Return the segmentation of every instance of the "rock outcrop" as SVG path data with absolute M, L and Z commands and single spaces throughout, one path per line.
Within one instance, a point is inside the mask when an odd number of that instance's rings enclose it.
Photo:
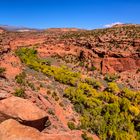
M 122 72 L 130 70 L 132 70 L 140 68 L 140 59 L 136 58 L 138 59 L 130 58 L 104 58 L 102 62 L 102 73 L 115 73 L 116 71 L 118 72 Z
M 10 118 L 12 118 L 18 121 L 23 124 L 37 128 L 39 130 L 43 130 L 45 128 L 45 124 L 48 119 L 47 115 L 44 111 L 40 109 L 28 100 L 17 97 L 9 97 L 11 98 L 4 99 L 0 101 L 0 122 L 1 122 Z
M 0 124 L 0 140 L 82 140 L 81 134 L 83 133 L 80 131 L 67 132 L 59 133 L 58 134 L 54 132 L 54 134 L 46 134 L 41 132 L 34 128 L 27 126 L 21 124 L 15 120 L 11 119 L 9 119 L 5 121 Z M 97 140 L 99 139 L 95 136 L 94 135 L 95 140 Z
M 17 121 L 12 119 L 9 119 L 5 121 L 0 124 L 0 140 L 47 140 L 47 138 L 43 137 L 43 135 L 36 129 L 28 126 L 22 125 L 18 122 Z

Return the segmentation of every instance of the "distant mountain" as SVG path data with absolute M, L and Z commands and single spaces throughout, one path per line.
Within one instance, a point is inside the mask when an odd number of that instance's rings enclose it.
M 72 31 L 82 31 L 86 29 L 73 28 L 49 28 L 45 30 L 47 31 L 60 32 L 58 31 L 62 32 L 61 31 L 65 32 Z
M 31 28 L 19 26 L 15 26 L 3 25 L 0 24 L 0 28 L 4 30 L 11 31 L 25 32 L 28 31 L 37 31 L 42 30 L 54 32 L 60 32 L 58 31 L 62 32 L 61 31 L 65 32 L 70 31 L 81 31 L 86 29 L 71 28 L 53 28 L 41 29 Z
M 0 29 L 1 28 L 5 30 L 12 31 L 17 31 L 21 32 L 28 31 L 35 31 L 40 29 L 31 28 L 18 26 L 14 26 L 4 25 L 0 25 Z

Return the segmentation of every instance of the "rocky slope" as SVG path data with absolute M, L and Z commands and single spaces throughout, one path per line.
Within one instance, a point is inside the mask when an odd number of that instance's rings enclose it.
M 22 63 L 21 61 L 15 52 L 21 48 L 34 48 L 38 52 L 38 56 L 41 60 L 42 65 L 47 65 L 51 70 L 51 66 L 60 67 L 61 65 L 65 65 L 72 69 L 75 72 L 81 72 L 81 81 L 88 77 L 93 77 L 101 83 L 100 88 L 96 90 L 99 92 L 104 92 L 108 85 L 108 80 L 114 81 L 118 84 L 119 90 L 123 90 L 124 87 L 129 87 L 132 91 L 136 90 L 136 91 L 140 90 L 140 25 L 124 25 L 122 26 L 115 26 L 111 28 L 93 30 L 65 29 L 50 29 L 42 31 L 17 32 L 7 31 L 0 28 L 0 123 L 0 139 L 3 140 L 25 139 L 38 140 L 53 140 L 57 139 L 64 140 L 81 140 L 88 136 L 82 137 L 81 135 L 86 133 L 90 138 L 99 139 L 98 137 L 103 138 L 95 131 L 86 132 L 83 128 L 79 130 L 71 130 L 73 125 L 71 126 L 67 125 L 72 122 L 79 127 L 80 118 L 80 114 L 75 111 L 71 102 L 66 98 L 64 98 L 64 91 L 70 85 L 58 80 L 55 74 L 50 76 L 44 75 L 43 67 L 38 70 L 34 69 L 32 63 L 33 65 L 37 59 L 32 58 L 32 62 L 29 66 L 30 59 L 28 63 Z M 121 97 L 122 91 L 114 95 Z M 138 102 L 138 108 L 140 107 Z M 98 85 L 97 82 L 95 87 Z

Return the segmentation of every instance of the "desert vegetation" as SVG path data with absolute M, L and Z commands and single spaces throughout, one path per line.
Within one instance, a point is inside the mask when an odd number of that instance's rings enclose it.
M 42 62 L 42 59 L 38 58 L 37 55 L 37 51 L 33 50 L 35 49 L 22 48 L 16 52 L 19 57 L 20 57 L 21 61 L 25 63 L 31 68 L 37 71 L 41 71 L 42 72 L 48 76 L 52 76 L 55 80 L 60 82 L 64 84 L 73 85 L 75 85 L 77 81 L 80 77 L 80 73 L 73 72 L 67 67 L 63 66 L 58 68 L 59 67 L 47 65 L 48 64 L 44 63 L 44 59 Z M 47 59 L 46 61 L 48 62 Z
M 75 128 L 88 130 L 90 132 L 97 134 L 101 139 L 106 140 L 125 140 L 123 139 L 131 140 L 135 140 L 140 139 L 140 110 L 140 91 L 133 91 L 127 88 L 120 89 L 115 81 L 118 76 L 112 76 L 108 75 L 104 78 L 108 83 L 107 87 L 102 92 L 100 89 L 102 85 L 100 82 L 95 79 L 89 78 L 82 79 L 81 74 L 77 72 L 72 71 L 72 70 L 65 66 L 57 67 L 49 63 L 49 65 L 47 60 L 43 60 L 37 56 L 37 51 L 33 48 L 24 48 L 24 47 L 16 51 L 16 53 L 20 58 L 22 62 L 26 64 L 30 68 L 43 73 L 49 77 L 53 78 L 57 81 L 66 85 L 68 85 L 64 92 L 63 96 L 69 99 L 74 106 L 75 111 L 79 113 L 81 116 L 79 125 L 77 126 L 74 125 L 73 122 L 69 122 L 68 125 L 70 129 L 75 129 Z M 15 78 L 18 83 L 24 83 L 20 78 L 24 79 L 21 74 Z M 59 100 L 56 93 L 53 93 L 52 96 L 57 101 Z M 84 133 L 83 139 L 89 139 Z M 19 90 L 16 94 L 20 95 Z
M 7 70 L 3 67 L 0 67 L 0 77 L 4 77 L 4 72 Z
M 140 114 L 139 105 L 139 101 L 140 96 L 139 92 L 134 92 L 127 89 L 128 90 L 121 91 L 119 95 L 114 94 L 114 91 L 116 91 L 116 85 L 112 86 L 112 90 L 108 91 L 100 92 L 97 93 L 97 91 L 87 85 L 80 84 L 80 86 L 76 87 L 70 87 L 65 90 L 65 94 L 64 96 L 71 100 L 72 103 L 74 104 L 75 110 L 81 114 L 81 123 L 80 127 L 84 129 L 86 129 L 99 135 L 101 139 L 138 139 L 139 135 L 139 125 L 138 118 Z M 130 96 L 132 96 L 135 95 L 132 102 L 132 100 Z M 119 92 L 118 89 L 117 92 Z M 128 95 L 127 97 L 125 96 Z
M 22 99 L 25 95 L 25 90 L 22 88 L 18 88 L 16 89 L 15 90 L 15 91 L 14 95 L 18 97 L 22 97 Z

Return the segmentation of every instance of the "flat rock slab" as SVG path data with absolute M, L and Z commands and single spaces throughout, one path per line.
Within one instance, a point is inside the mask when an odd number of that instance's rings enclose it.
M 7 120 L 1 123 L 0 126 L 0 140 L 48 140 L 44 138 L 46 137 L 43 138 L 43 134 L 42 136 L 41 132 L 34 128 L 27 126 L 21 124 L 15 120 L 11 119 L 10 119 L 8 120 Z
M 21 124 L 15 120 L 11 119 L 9 119 L 5 121 L 0 124 L 0 140 L 82 140 L 81 135 L 81 133 L 77 131 L 78 132 L 74 132 L 70 131 L 69 133 L 67 132 L 62 133 L 58 134 L 55 134 L 55 131 L 54 134 L 45 134 L 41 132 L 34 128 L 27 126 Z
M 28 100 L 13 96 L 6 99 L 0 100 L 0 122 L 2 122 L 7 119 L 12 118 L 18 121 L 23 124 L 33 127 L 34 127 L 41 131 L 42 130 L 45 128 L 45 124 L 47 120 L 48 122 L 48 117 L 45 111 L 44 111 L 39 108 L 34 104 Z

